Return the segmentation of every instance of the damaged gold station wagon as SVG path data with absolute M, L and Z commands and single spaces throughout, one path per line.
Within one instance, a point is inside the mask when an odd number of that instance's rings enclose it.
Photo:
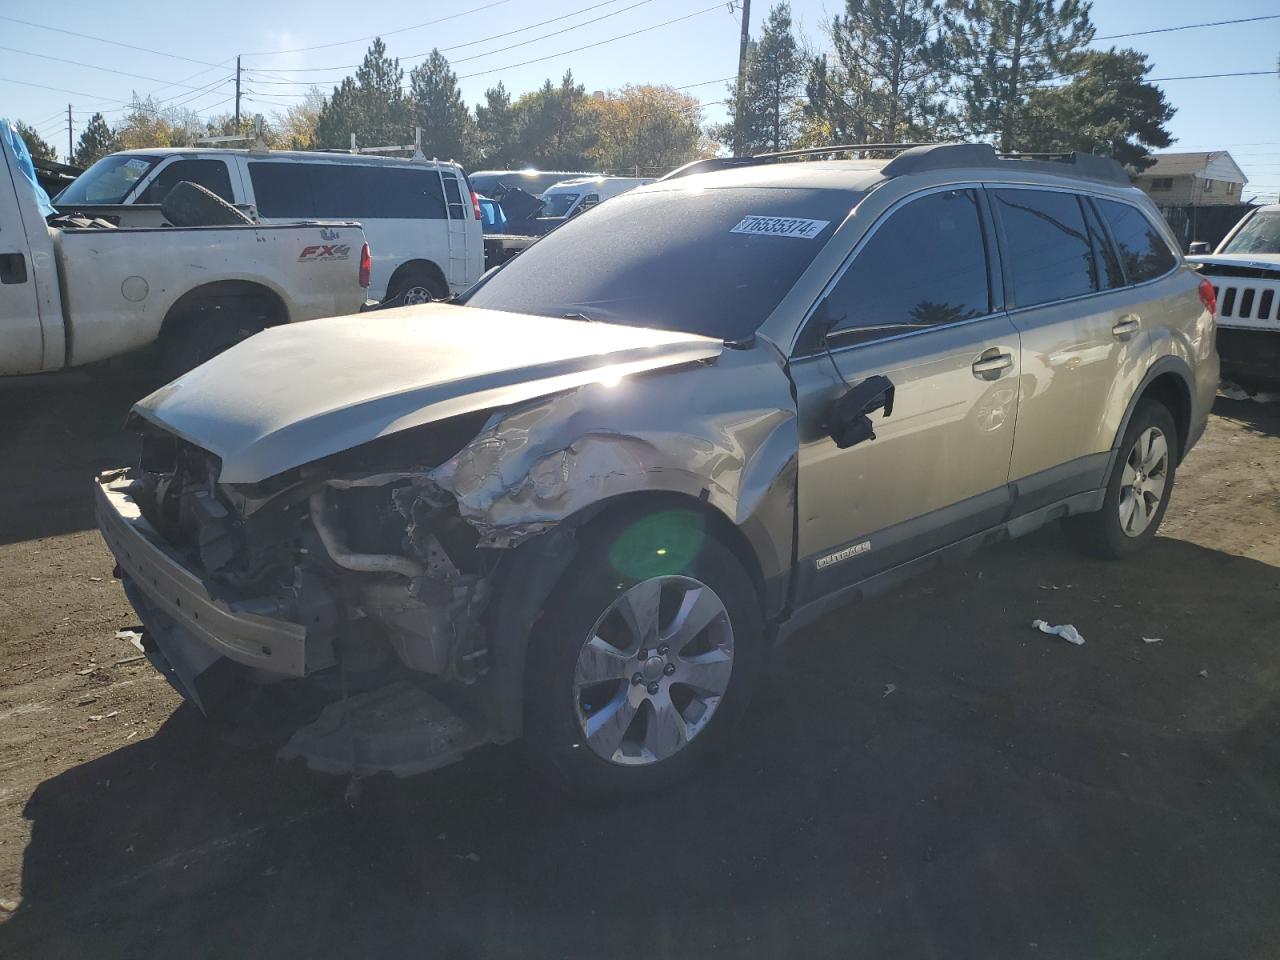
M 1000 157 L 987 145 L 877 149 L 888 158 L 786 162 L 791 155 L 699 162 L 574 219 L 483 280 L 455 305 L 428 305 L 265 330 L 141 401 L 132 416 L 143 437 L 139 466 L 102 475 L 96 488 L 100 526 L 146 629 L 144 649 L 179 691 L 207 712 L 250 687 L 258 698 L 289 704 L 299 719 L 283 752 L 330 772 L 415 772 L 439 766 L 477 745 L 522 738 L 541 768 L 580 790 L 650 786 L 694 765 L 737 725 L 772 645 L 817 615 L 942 561 L 1062 518 L 1072 541 L 1095 553 L 1122 558 L 1151 540 L 1165 510 L 1178 461 L 1201 435 L 1217 383 L 1213 290 L 1185 266 L 1160 216 L 1114 161 L 1075 155 L 1054 160 Z

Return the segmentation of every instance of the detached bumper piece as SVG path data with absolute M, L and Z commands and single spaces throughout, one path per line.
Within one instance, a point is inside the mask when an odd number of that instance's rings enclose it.
M 280 752 L 281 759 L 304 759 L 311 769 L 328 773 L 361 776 L 384 771 L 403 778 L 452 764 L 473 748 L 492 741 L 478 726 L 473 726 L 425 690 L 409 682 L 398 682 L 330 704 L 315 722 L 298 730 Z

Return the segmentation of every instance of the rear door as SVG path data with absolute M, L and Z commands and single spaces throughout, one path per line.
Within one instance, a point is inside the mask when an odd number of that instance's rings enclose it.
M 1025 512 L 1098 487 L 1104 478 L 1109 451 L 1127 401 L 1144 375 L 1149 355 L 1149 338 L 1143 328 L 1143 298 L 1125 290 L 1125 279 L 1090 198 L 1065 189 L 1000 185 L 987 188 L 1001 237 L 1007 308 L 1022 341 L 1022 364 L 1017 432 L 1009 476 L 1017 489 L 1017 512 Z
M 477 280 L 482 272 L 483 252 L 482 228 L 476 218 L 467 184 L 456 169 L 444 167 L 439 170 L 448 212 L 448 233 L 449 257 L 446 275 L 452 291 L 459 294 Z
M 909 198 L 890 210 L 872 229 L 841 273 L 834 278 L 808 323 L 790 368 L 797 392 L 801 435 L 798 487 L 798 602 L 804 602 L 998 524 L 1009 508 L 1007 480 L 1017 406 L 1018 334 L 1000 308 L 998 274 L 986 251 L 995 245 L 979 187 L 945 188 Z M 896 389 L 891 417 L 872 414 L 875 438 L 839 450 L 824 427 L 831 404 L 853 386 L 876 375 L 887 377 Z M 824 342 L 818 325 L 831 327 Z

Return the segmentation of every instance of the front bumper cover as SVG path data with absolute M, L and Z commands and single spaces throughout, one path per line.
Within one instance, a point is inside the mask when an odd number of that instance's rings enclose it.
M 192 571 L 166 546 L 132 497 L 133 484 L 119 470 L 101 474 L 95 483 L 95 508 L 100 532 L 117 561 L 130 599 L 168 663 L 180 672 L 205 671 L 219 658 L 286 677 L 301 677 L 310 672 L 307 657 L 307 629 L 299 623 L 246 610 L 247 604 L 218 596 L 218 589 Z M 178 691 L 191 698 L 192 677 L 182 677 L 189 689 Z

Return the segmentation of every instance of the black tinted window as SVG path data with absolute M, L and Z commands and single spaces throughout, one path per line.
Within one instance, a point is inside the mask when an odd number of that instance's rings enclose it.
M 1003 224 L 1012 283 L 1013 306 L 1022 307 L 1051 302 L 1089 293 L 1098 289 L 1093 256 L 1079 199 L 1074 194 L 1031 190 L 993 190 L 991 195 Z
M 171 163 L 160 171 L 154 180 L 145 189 L 138 202 L 158 204 L 162 202 L 174 185 L 182 181 L 188 181 L 199 185 L 211 191 L 230 204 L 235 202 L 226 163 L 222 160 L 208 159 L 183 159 Z
M 1094 248 L 1096 264 L 1096 275 L 1100 275 L 1103 280 L 1102 286 L 1107 289 L 1113 289 L 1125 285 L 1124 275 L 1116 255 L 1096 212 L 1087 201 L 1083 205 L 1090 239 Z
M 1098 205 L 1111 230 L 1129 283 L 1137 283 L 1156 278 L 1170 271 L 1176 264 L 1176 259 L 1156 228 L 1140 210 L 1127 204 L 1100 199 Z
M 676 187 L 650 192 L 632 192 L 602 204 L 588 216 L 569 219 L 477 286 L 465 301 L 469 306 L 553 316 L 580 314 L 595 320 L 691 332 L 728 340 L 747 339 L 786 295 L 860 197 L 857 192 L 790 188 L 727 188 L 692 190 Z
M 894 212 L 874 233 L 827 298 L 819 315 L 841 342 L 870 340 L 924 327 L 953 322 L 984 315 L 990 312 L 987 265 L 977 198 L 973 190 L 955 190 L 923 197 Z
M 444 219 L 445 211 L 439 173 L 430 168 L 419 169 L 339 163 L 250 162 L 249 167 L 259 212 L 263 217 L 288 217 L 334 219 Z

